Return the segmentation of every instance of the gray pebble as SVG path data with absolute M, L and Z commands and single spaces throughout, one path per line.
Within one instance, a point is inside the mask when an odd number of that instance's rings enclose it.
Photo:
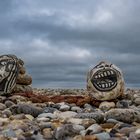
M 51 113 L 43 113 L 39 115 L 38 114 L 38 118 L 43 118 L 44 117 L 48 118 L 53 119 L 57 118 L 56 115 L 55 115 Z
M 104 121 L 104 115 L 100 113 L 94 112 L 96 113 L 79 113 L 74 117 L 77 118 L 81 118 L 85 119 L 86 118 L 90 118 L 96 120 L 96 122 L 100 123 Z

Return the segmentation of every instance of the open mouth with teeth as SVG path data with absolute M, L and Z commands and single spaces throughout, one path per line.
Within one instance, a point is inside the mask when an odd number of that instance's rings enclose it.
M 113 89 L 117 86 L 117 76 L 116 71 L 115 71 L 112 69 L 104 69 L 97 71 L 93 76 L 91 81 L 93 85 L 97 90 L 102 91 L 109 91 Z

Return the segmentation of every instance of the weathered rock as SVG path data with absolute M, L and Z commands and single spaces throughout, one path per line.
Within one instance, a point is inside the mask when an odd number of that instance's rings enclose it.
M 138 139 L 140 139 L 140 128 L 138 128 L 135 132 L 135 137 Z
M 61 140 L 65 140 L 68 136 L 72 137 L 79 133 L 79 132 L 81 129 L 79 131 L 79 127 L 77 130 L 75 126 L 76 125 L 69 124 L 65 124 L 67 125 L 64 125 L 60 127 L 59 127 L 56 129 L 54 134 L 56 139 Z
M 68 111 L 70 108 L 71 107 L 65 104 L 63 105 L 61 105 L 59 109 L 61 111 Z
M 106 120 L 107 123 L 111 123 L 115 124 L 119 123 L 119 121 L 115 119 L 111 119 L 113 118 Z
M 15 103 L 9 100 L 5 101 L 6 108 L 7 106 L 8 108 L 12 106 L 13 105 L 15 105 Z
M 11 94 L 12 91 L 16 84 L 16 80 L 18 75 L 19 67 L 18 62 L 18 58 L 16 56 L 12 55 L 3 55 L 1 56 L 0 57 L 0 67 L 1 65 L 0 70 L 0 95 L 4 95 Z
M 73 118 L 68 118 L 70 119 L 66 119 L 66 123 L 69 123 L 81 125 L 85 127 L 86 128 L 95 123 L 97 122 L 93 119 L 87 119 Z
M 21 120 L 25 119 L 25 114 L 15 114 L 17 115 L 13 115 L 8 118 L 11 120 Z
M 28 114 L 26 114 L 25 117 L 26 118 L 30 120 L 31 121 L 35 120 L 34 119 L 34 117 L 32 115 Z
M 40 118 L 36 118 L 37 122 L 46 122 L 50 121 L 50 118 L 42 117 Z
M 137 127 L 123 127 L 125 128 L 121 128 L 119 131 L 119 133 L 123 134 L 127 136 L 129 136 L 130 132 L 135 132 L 137 129 Z
M 84 110 L 82 111 L 87 112 L 94 112 L 94 108 L 92 107 L 93 106 L 87 103 L 84 105 Z
M 46 128 L 44 129 L 43 130 L 43 134 L 44 138 L 48 140 L 49 138 L 50 140 L 53 139 L 53 136 L 50 128 Z
M 14 88 L 12 92 L 15 93 L 32 93 L 32 89 L 31 86 L 27 85 L 23 85 L 17 84 L 16 85 Z
M 55 113 L 53 112 L 57 111 L 57 109 L 52 107 L 46 107 L 43 109 L 43 113 Z
M 96 124 L 94 124 L 90 126 L 86 129 L 86 135 L 91 135 L 102 132 L 103 130 L 103 129 L 100 125 Z
M 22 103 L 21 105 L 20 103 L 18 104 L 13 106 L 9 109 L 11 110 L 13 114 L 21 114 L 19 113 L 29 114 L 33 116 L 33 117 L 37 117 L 38 115 L 42 113 L 43 109 L 38 107 L 32 106 L 34 105 Z
M 9 117 L 13 114 L 12 113 L 9 109 L 6 109 L 2 111 L 2 116 L 5 117 Z
M 139 97 L 135 99 L 134 102 L 136 105 L 140 105 L 140 97 Z
M 0 103 L 3 103 L 6 99 L 6 97 L 4 96 L 0 96 Z
M 129 107 L 129 103 L 127 101 L 123 100 L 120 100 L 122 101 L 118 101 L 116 104 L 116 107 L 119 108 L 128 108 Z M 131 103 L 130 102 L 130 104 L 131 104 Z
M 39 123 L 39 126 L 41 130 L 45 129 L 46 128 L 52 128 L 52 123 L 50 122 L 43 122 L 43 121 Z
M 26 71 L 25 67 L 21 66 L 19 69 L 19 73 L 21 74 L 25 74 L 26 72 Z
M 109 100 L 116 99 L 118 97 L 122 96 L 124 93 L 124 81 L 123 76 L 121 71 L 118 67 L 113 64 L 106 62 L 101 62 L 91 70 L 90 71 L 88 74 L 87 79 L 87 89 L 89 93 L 90 96 L 95 99 L 104 101 L 105 100 Z
M 90 118 L 96 120 L 96 122 L 100 123 L 104 121 L 104 115 L 100 113 L 96 112 L 94 113 L 77 113 L 79 114 L 75 115 L 75 118 L 81 118 L 85 119 L 86 118 Z
M 16 134 L 13 129 L 7 129 L 2 132 L 2 133 L 5 137 L 9 138 L 13 138 L 16 137 Z
M 115 107 L 115 103 L 113 102 L 109 102 L 105 101 L 101 103 L 99 107 L 100 109 L 104 111 L 108 111 L 110 109 Z
M 77 115 L 77 113 L 72 111 L 64 111 L 66 112 L 55 111 L 54 113 L 58 118 L 62 119 L 66 119 L 71 118 Z
M 103 132 L 102 133 L 96 134 L 95 135 L 97 140 L 109 140 L 111 138 L 109 134 L 110 133 Z
M 32 83 L 32 77 L 26 74 L 19 74 L 17 78 L 16 84 L 17 82 L 17 84 L 26 85 L 31 85 Z
M 42 118 L 46 117 L 52 119 L 58 118 L 57 117 L 57 116 L 51 113 L 41 113 L 43 114 L 39 114 L 38 117 L 38 118 Z
M 71 111 L 74 111 L 79 113 L 83 111 L 82 110 L 81 108 L 77 106 L 73 106 L 72 108 L 71 106 Z
M 6 108 L 5 104 L 1 103 L 0 104 L 0 110 L 2 110 L 6 109 Z
M 112 109 L 107 112 L 106 113 L 106 118 L 108 119 L 112 119 L 110 118 L 115 119 L 116 119 L 116 120 L 128 123 L 134 122 L 137 121 L 135 122 L 140 122 L 140 112 L 136 111 L 132 109 Z
M 27 98 L 22 96 L 16 95 L 12 95 L 14 96 L 9 97 L 9 101 L 10 100 L 15 103 L 27 102 Z

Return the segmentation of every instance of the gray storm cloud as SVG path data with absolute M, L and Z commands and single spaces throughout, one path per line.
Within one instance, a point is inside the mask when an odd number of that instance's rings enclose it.
M 85 0 L 60 0 L 59 2 L 56 0 L 47 1 L 39 0 L 20 0 L 22 1 L 14 0 L 5 0 L 0 2 L 0 54 L 5 54 L 9 53 L 15 54 L 23 59 L 28 69 L 28 73 L 32 74 L 34 87 L 73 88 L 85 88 L 86 82 L 86 72 L 101 60 L 106 60 L 116 64 L 117 66 L 121 68 L 124 74 L 127 87 L 140 87 L 140 54 L 139 56 L 140 50 L 140 15 L 139 11 L 140 7 L 140 1 L 126 0 L 122 1 L 122 0 L 113 1 L 109 0 L 89 0 L 88 2 Z

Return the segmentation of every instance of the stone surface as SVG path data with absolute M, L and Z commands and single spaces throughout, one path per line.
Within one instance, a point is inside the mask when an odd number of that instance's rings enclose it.
M 85 127 L 86 128 L 95 123 L 97 122 L 93 119 L 86 119 L 72 118 L 68 118 L 70 119 L 66 119 L 66 123 L 69 123 L 81 125 Z
M 11 107 L 10 110 L 11 110 L 13 114 L 21 114 L 19 113 L 29 114 L 33 116 L 33 117 L 37 117 L 38 115 L 42 113 L 43 110 L 41 108 L 33 106 L 34 105 L 22 103 L 21 105 L 20 103 L 16 105 Z
M 111 138 L 109 134 L 110 133 L 102 132 L 104 133 L 95 134 L 97 140 L 109 140 Z
M 26 85 L 31 85 L 32 83 L 32 77 L 26 74 L 19 74 L 17 78 L 16 84 L 17 82 L 17 84 Z
M 8 108 L 12 106 L 13 105 L 15 105 L 15 103 L 9 100 L 5 101 L 6 108 L 7 106 Z
M 51 113 L 41 113 L 43 114 L 39 114 L 38 117 L 39 118 L 44 118 L 44 117 L 53 119 L 57 118 L 57 116 Z
M 59 118 L 62 119 L 67 119 L 73 117 L 74 117 L 78 114 L 77 113 L 72 111 L 68 111 L 62 112 L 57 111 L 53 113 Z
M 76 118 L 81 118 L 85 119 L 86 118 L 90 118 L 96 120 L 96 122 L 100 122 L 100 123 L 104 121 L 104 115 L 100 113 L 80 113 L 74 116 Z
M 134 102 L 136 105 L 140 105 L 140 97 L 139 97 L 135 99 Z
M 27 85 L 23 85 L 17 84 L 16 85 L 14 88 L 12 92 L 15 93 L 32 93 L 32 89 L 31 86 Z
M 89 95 L 97 100 L 102 100 L 100 101 L 109 100 L 115 99 L 123 95 L 125 87 L 124 86 L 124 82 L 123 75 L 121 71 L 118 67 L 113 64 L 106 62 L 100 62 L 99 64 L 94 67 L 94 68 L 90 70 L 87 76 L 87 89 L 89 93 Z
M 82 109 L 81 108 L 77 106 L 73 106 L 72 108 L 71 106 L 71 111 L 80 112 L 82 112 Z
M 129 104 L 131 104 L 131 101 L 121 100 L 117 102 L 116 105 L 117 108 L 129 108 Z
M 2 110 L 6 109 L 6 108 L 5 104 L 1 103 L 0 104 L 0 110 Z
M 139 120 L 140 106 L 134 102 L 136 98 L 139 98 L 140 90 L 127 91 L 125 96 L 122 98 L 112 102 L 116 104 L 115 108 L 108 107 L 104 109 L 100 106 L 94 106 L 91 102 L 87 102 L 81 106 L 76 105 L 76 103 L 72 103 L 72 100 L 64 100 L 74 94 L 79 94 L 83 93 L 82 97 L 83 96 L 87 96 L 85 91 L 77 89 L 72 90 L 54 89 L 40 89 L 41 93 L 23 93 L 9 96 L 9 97 L 0 98 L 0 103 L 5 106 L 0 112 L 0 140 L 62 140 L 140 140 L 140 124 Z M 50 94 L 62 96 L 60 101 L 57 100 L 57 103 L 51 101 L 54 96 Z M 64 109 L 61 110 L 60 108 L 66 105 L 66 107 L 70 106 L 68 112 Z M 42 100 L 31 100 L 35 97 Z M 105 101 L 99 103 L 104 104 L 106 105 Z M 71 101 L 71 103 L 65 102 L 67 101 Z M 107 104 L 111 102 L 113 101 L 108 101 Z M 127 99 L 131 97 L 132 100 Z M 65 94 L 66 98 L 62 95 Z M 77 109 L 73 109 L 74 106 Z M 55 100 L 59 98 L 55 98 Z
M 112 119 L 110 118 L 115 119 L 116 119 L 116 120 L 125 122 L 130 123 L 136 121 L 136 122 L 140 122 L 140 112 L 136 111 L 132 109 L 112 109 L 107 112 L 106 113 L 106 118 L 108 119 Z
M 24 66 L 21 66 L 19 69 L 19 73 L 21 74 L 25 74 L 26 72 L 26 70 Z
M 43 135 L 45 139 L 53 139 L 53 136 L 50 128 L 46 128 L 44 129 L 43 130 Z
M 113 102 L 109 102 L 105 101 L 101 103 L 99 107 L 101 110 L 106 111 L 110 110 L 110 109 L 115 107 L 115 103 Z
M 67 138 L 69 136 L 73 136 L 79 133 L 79 129 L 77 129 L 73 126 L 75 125 L 69 124 L 65 124 L 67 125 L 64 125 L 60 127 L 58 127 L 55 131 L 55 138 L 59 140 L 63 140 Z
M 14 55 L 4 55 L 0 56 L 0 95 L 4 95 L 11 94 L 13 89 L 14 88 L 16 84 L 16 80 L 18 75 L 19 67 L 18 62 L 18 58 Z
M 63 105 L 61 105 L 59 109 L 61 111 L 68 111 L 70 108 L 71 107 L 65 104 Z
M 90 126 L 86 129 L 86 135 L 91 135 L 102 132 L 103 130 L 103 129 L 100 125 L 96 124 L 94 124 Z

